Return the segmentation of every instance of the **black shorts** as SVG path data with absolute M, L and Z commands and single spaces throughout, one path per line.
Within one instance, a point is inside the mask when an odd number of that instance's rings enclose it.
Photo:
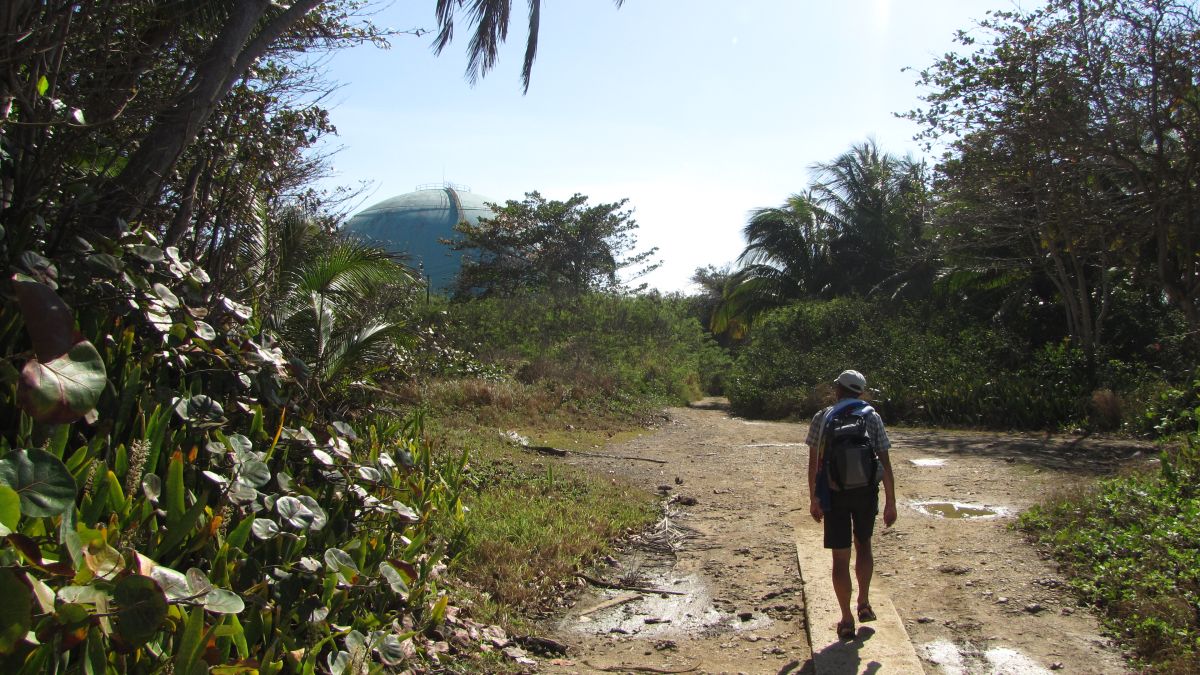
M 843 491 L 831 491 L 831 510 L 824 514 L 824 548 L 833 549 L 845 549 L 851 546 L 853 537 L 866 542 L 871 538 L 878 509 L 878 486 L 867 486 Z

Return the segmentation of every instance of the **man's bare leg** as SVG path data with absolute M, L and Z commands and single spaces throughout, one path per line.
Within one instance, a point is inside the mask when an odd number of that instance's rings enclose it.
M 869 596 L 870 585 L 873 574 L 873 554 L 870 540 L 862 541 L 855 537 L 855 575 L 858 585 L 857 607 L 862 608 L 870 605 Z M 846 610 L 848 610 L 848 597 Z
M 853 623 L 854 617 L 850 608 L 850 598 L 853 591 L 849 566 L 852 551 L 849 547 L 843 549 L 832 549 L 832 580 L 835 594 L 841 610 L 841 623 Z

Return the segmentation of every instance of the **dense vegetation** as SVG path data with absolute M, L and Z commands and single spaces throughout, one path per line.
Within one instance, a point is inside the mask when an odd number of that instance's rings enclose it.
M 1060 495 L 1021 516 L 1021 525 L 1055 554 L 1072 576 L 1070 584 L 1086 602 L 1101 608 L 1113 632 L 1131 647 L 1152 672 L 1175 673 L 1200 671 L 1200 620 L 1195 609 L 1200 605 L 1200 577 L 1196 568 L 1200 553 L 1200 494 L 1196 486 L 1200 476 L 1200 433 L 1185 442 L 1184 448 L 1164 453 L 1162 471 L 1107 479 L 1081 494 Z
M 1193 37 L 1200 21 L 1190 3 L 1123 0 L 1114 2 L 1050 2 L 1035 12 L 994 12 L 974 30 L 958 34 L 962 47 L 919 74 L 927 106 L 909 113 L 943 154 L 933 167 L 887 154 L 868 142 L 814 168 L 814 182 L 779 207 L 758 209 L 745 227 L 747 248 L 724 284 L 712 326 L 744 341 L 729 391 L 735 407 L 745 413 L 778 415 L 813 407 L 806 391 L 852 363 L 869 372 L 880 389 L 880 402 L 897 420 L 1004 428 L 1089 427 L 1145 432 L 1160 391 L 1185 383 L 1200 360 L 1200 318 L 1194 302 L 1200 287 L 1194 156 L 1200 121 L 1192 79 L 1197 57 Z
M 1196 671 L 1200 613 L 1195 591 L 1200 559 L 1194 528 L 1197 427 L 1195 391 L 1200 359 L 1200 251 L 1197 184 L 1200 108 L 1194 77 L 1200 63 L 1195 38 L 1200 26 L 1194 3 L 1144 0 L 1051 0 L 1035 11 L 998 11 L 957 36 L 962 47 L 919 73 L 926 106 L 908 113 L 941 155 L 933 166 L 889 155 L 868 142 L 814 168 L 813 183 L 778 206 L 757 210 L 745 227 L 747 247 L 734 270 L 698 269 L 696 278 L 716 298 L 711 325 L 734 344 L 734 364 L 726 387 L 735 409 L 750 415 L 803 416 L 825 404 L 831 378 L 845 366 L 868 373 L 874 403 L 890 422 L 1009 429 L 1116 431 L 1161 439 L 1166 449 L 1162 474 L 1115 477 L 1092 493 L 1064 496 L 1024 520 L 1077 576 L 1073 582 L 1086 600 L 1106 608 L 1114 629 L 1151 669 L 1167 673 Z
M 582 194 L 559 203 L 532 192 L 479 227 L 463 226 L 459 245 L 483 252 L 468 265 L 455 299 L 430 298 L 397 259 L 338 235 L 342 197 L 310 188 L 324 165 L 316 144 L 333 130 L 320 103 L 319 51 L 389 37 L 357 17 L 361 2 L 50 3 L 16 0 L 0 12 L 5 41 L 0 50 L 0 256 L 8 267 L 0 325 L 0 585 L 0 662 L 5 672 L 357 672 L 362 663 L 421 670 L 484 658 L 481 619 L 510 624 L 560 595 L 575 571 L 616 536 L 652 516 L 647 496 L 547 464 L 501 441 L 496 430 L 514 430 L 557 445 L 602 442 L 657 406 L 726 390 L 739 413 L 772 416 L 806 415 L 822 405 L 828 380 L 844 366 L 865 370 L 889 422 L 999 428 L 1112 430 L 1171 438 L 1161 474 L 1119 477 L 1033 512 L 1024 520 L 1076 573 L 1075 587 L 1106 610 L 1152 668 L 1197 667 L 1196 469 L 1200 264 L 1197 254 L 1198 18 L 1189 3 L 1142 0 L 1052 0 L 1036 12 L 997 12 L 960 40 L 964 49 L 920 73 L 928 107 L 908 113 L 944 153 L 934 165 L 889 155 L 869 141 L 815 167 L 811 185 L 750 217 L 738 268 L 698 270 L 702 294 L 691 298 L 638 294 L 628 273 L 652 267 L 654 251 L 638 251 L 625 203 L 590 205 Z M 472 77 L 488 72 L 508 31 L 510 1 L 470 3 Z M 449 45 L 463 0 L 437 1 L 438 49 Z M 524 86 L 536 49 L 538 2 L 531 3 Z
M 308 187 L 324 166 L 314 147 L 332 128 L 316 99 L 323 89 L 313 52 L 386 37 L 354 15 L 361 3 L 48 3 L 17 1 L 0 11 L 5 38 L 0 57 L 0 254 L 7 267 L 0 331 L 4 378 L 0 378 L 0 583 L 7 597 L 0 619 L 0 664 L 11 673 L 80 672 L 358 672 L 362 664 L 419 670 L 479 653 L 482 630 L 454 605 L 470 600 L 467 562 L 489 547 L 489 528 L 512 513 L 487 508 L 535 484 L 541 500 L 528 499 L 528 536 L 578 542 L 564 558 L 567 571 L 649 514 L 643 502 L 613 486 L 582 503 L 596 506 L 590 539 L 550 522 L 568 496 L 590 495 L 576 477 L 558 477 L 506 459 L 484 442 L 446 433 L 438 403 L 423 394 L 497 383 L 534 402 L 541 394 L 452 347 L 412 273 L 390 256 L 337 236 L 338 195 L 321 195 Z M 425 388 L 447 355 L 460 371 L 490 378 Z M 655 391 L 687 391 L 687 383 L 656 378 Z M 448 29 L 457 3 L 439 3 Z M 491 589 L 497 602 L 522 603 Z M 480 31 L 507 29 L 488 19 Z M 540 397 L 553 411 L 564 401 Z

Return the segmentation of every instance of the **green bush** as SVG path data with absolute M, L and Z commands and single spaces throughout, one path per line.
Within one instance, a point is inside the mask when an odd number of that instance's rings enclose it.
M 447 545 L 434 528 L 433 513 L 461 518 L 464 456 L 437 459 L 424 439 L 419 415 L 403 423 L 383 417 L 334 418 L 308 399 L 291 374 L 293 363 L 256 328 L 249 308 L 206 287 L 207 275 L 147 234 L 133 232 L 113 241 L 97 237 L 55 263 L 27 253 L 0 322 L 4 364 L 25 362 L 19 374 L 10 365 L 0 388 L 0 534 L 0 583 L 8 605 L 0 618 L 0 664 L 7 673 L 102 672 L 244 672 L 252 660 L 260 673 L 343 671 L 351 660 L 398 666 L 424 659 L 428 629 L 446 621 L 448 597 L 438 580 Z
M 1151 427 L 1162 426 L 1162 408 L 1176 406 L 1190 395 L 1184 390 L 1162 387 L 1162 374 L 1149 364 L 1101 358 L 1093 369 L 1083 353 L 1063 341 L 1033 345 L 998 324 L 984 325 L 928 303 L 902 305 L 842 297 L 831 301 L 800 302 L 768 313 L 755 324 L 750 340 L 736 355 L 727 389 L 734 410 L 742 414 L 768 417 L 807 416 L 827 402 L 832 378 L 845 367 L 865 372 L 872 390 L 869 397 L 888 421 L 938 426 L 1034 430 L 1082 427 L 1098 430 L 1152 431 Z
M 1020 526 L 1047 545 L 1072 576 L 1071 585 L 1085 601 L 1101 608 L 1112 631 L 1135 650 L 1152 672 L 1173 673 L 1200 671 L 1200 488 L 1200 434 L 1193 434 L 1175 451 L 1164 453 L 1162 471 L 1106 479 L 1084 494 L 1062 498 L 1032 509 L 1021 516 Z
M 593 293 L 568 298 L 538 294 L 501 299 L 479 299 L 453 304 L 449 311 L 456 348 L 477 354 L 484 363 L 502 367 L 522 382 L 559 382 L 604 397 L 616 398 L 629 396 L 656 403 L 682 403 L 701 397 L 707 389 L 719 387 L 728 362 L 726 354 L 706 334 L 681 299 L 645 295 L 633 296 Z

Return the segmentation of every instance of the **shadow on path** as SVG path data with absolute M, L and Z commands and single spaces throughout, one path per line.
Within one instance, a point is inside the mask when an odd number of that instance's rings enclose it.
M 1018 461 L 1045 468 L 1074 470 L 1095 474 L 1111 473 L 1132 460 L 1154 458 L 1158 452 L 1156 446 L 1148 442 L 1129 439 L 1098 438 L 1089 435 L 1067 436 L 1024 434 L 997 434 L 986 432 L 965 432 L 897 429 L 889 431 L 894 443 L 918 445 L 924 449 L 955 455 L 990 457 L 1012 462 Z

